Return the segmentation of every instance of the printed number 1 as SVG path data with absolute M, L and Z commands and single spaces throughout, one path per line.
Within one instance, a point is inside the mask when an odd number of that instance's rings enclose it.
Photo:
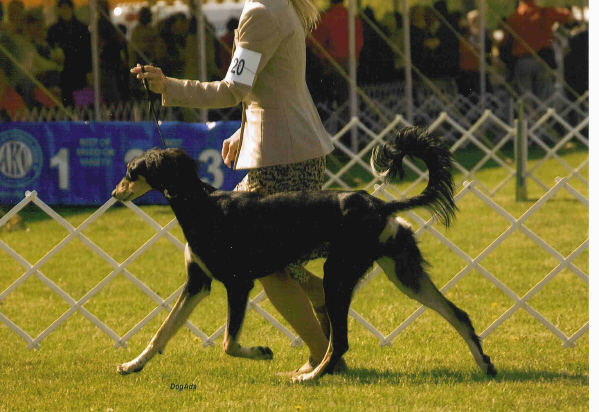
M 69 190 L 69 150 L 66 148 L 61 148 L 55 156 L 50 159 L 50 166 L 53 168 L 58 166 L 59 188 L 61 190 Z
M 221 167 L 222 163 L 222 160 L 220 152 L 214 149 L 207 149 L 200 154 L 199 159 L 202 162 L 207 163 L 207 172 L 212 175 L 212 182 L 210 182 L 214 187 L 219 188 L 224 184 L 224 174 Z M 58 168 L 58 172 L 59 190 L 69 190 L 70 185 L 69 166 L 69 149 L 65 148 L 60 148 L 56 155 L 50 159 L 50 164 L 51 168 Z
M 231 70 L 231 73 L 235 74 L 240 75 L 242 74 L 245 66 L 245 60 L 236 58 L 233 61 L 233 66 Z

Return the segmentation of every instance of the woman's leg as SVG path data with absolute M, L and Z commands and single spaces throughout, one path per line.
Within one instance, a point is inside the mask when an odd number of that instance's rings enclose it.
M 330 324 L 326 310 L 325 303 L 322 278 L 316 276 L 303 267 L 305 274 L 305 279 L 299 284 L 309 299 L 311 303 L 322 331 L 327 339 L 329 339 L 330 331 Z
M 270 301 L 307 345 L 314 361 L 320 362 L 324 356 L 328 347 L 328 341 L 321 328 L 312 311 L 312 307 L 306 294 L 298 282 L 293 279 L 285 272 L 273 274 L 267 277 L 259 279 Z

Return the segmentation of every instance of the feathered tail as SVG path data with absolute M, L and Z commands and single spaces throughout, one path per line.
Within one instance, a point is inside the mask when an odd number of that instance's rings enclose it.
M 388 203 L 388 214 L 421 206 L 426 208 L 438 216 L 439 220 L 448 227 L 455 215 L 457 208 L 453 200 L 454 188 L 454 183 L 451 173 L 453 162 L 450 150 L 437 138 L 428 134 L 427 129 L 420 127 L 406 127 L 399 131 L 394 143 L 386 143 L 373 149 L 371 161 L 371 166 L 373 173 L 381 178 L 387 183 L 397 176 L 402 180 L 404 176 L 402 161 L 405 156 L 416 157 L 424 161 L 429 171 L 429 178 L 428 185 L 422 193 L 413 197 Z

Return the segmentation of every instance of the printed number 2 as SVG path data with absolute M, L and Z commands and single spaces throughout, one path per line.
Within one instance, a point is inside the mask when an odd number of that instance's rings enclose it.
M 220 152 L 214 149 L 207 149 L 200 153 L 199 160 L 204 163 L 207 163 L 207 170 L 212 176 L 212 182 L 209 181 L 209 179 L 204 179 L 213 186 L 218 189 L 223 185 L 224 181 L 224 174 L 221 167 L 222 163 L 222 158 Z
M 245 60 L 236 58 L 233 61 L 233 65 L 231 71 L 231 73 L 235 74 L 240 75 L 242 74 L 245 66 Z

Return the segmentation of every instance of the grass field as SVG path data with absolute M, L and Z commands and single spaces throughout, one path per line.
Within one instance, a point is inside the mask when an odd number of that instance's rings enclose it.
M 154 359 L 142 373 L 125 377 L 116 374 L 116 365 L 133 358 L 146 346 L 167 313 L 157 316 L 128 342 L 128 348 L 113 349 L 114 342 L 78 311 L 41 342 L 41 350 L 29 351 L 25 342 L 7 327 L 0 323 L 0 411 L 71 411 L 321 410 L 342 411 L 382 410 L 449 411 L 576 411 L 589 409 L 589 338 L 587 333 L 578 340 L 575 348 L 563 349 L 559 339 L 521 308 L 482 342 L 500 373 L 494 380 L 479 373 L 462 339 L 437 315 L 428 310 L 397 337 L 390 348 L 379 348 L 377 339 L 358 323 L 350 318 L 350 350 L 345 357 L 350 369 L 346 375 L 328 376 L 313 384 L 294 385 L 274 373 L 294 369 L 306 361 L 307 348 L 291 348 L 289 340 L 252 310 L 247 316 L 241 341 L 248 345 L 269 345 L 275 353 L 274 361 L 257 362 L 226 357 L 220 347 L 222 337 L 213 348 L 202 348 L 201 341 L 185 328 L 168 345 L 165 354 Z M 522 297 L 559 263 L 518 230 L 482 261 L 482 266 Z M 566 257 L 589 237 L 588 209 L 562 190 L 524 224 Z M 566 269 L 528 302 L 569 337 L 588 321 L 589 285 Z M 42 272 L 77 301 L 113 270 L 77 238 L 40 268 Z M 0 312 L 35 337 L 71 307 L 35 277 L 31 277 L 0 303 Z M 155 308 L 154 302 L 120 274 L 84 306 L 121 336 Z M 438 229 L 473 259 L 510 226 L 508 222 L 470 193 L 460 202 L 457 222 L 448 230 Z M 82 233 L 121 263 L 156 232 L 125 207 L 113 207 Z M 419 307 L 379 275 L 356 294 L 352 307 L 386 335 Z M 446 293 L 449 298 L 469 313 L 479 334 L 514 304 L 512 300 L 474 270 Z M 164 299 L 185 282 L 183 255 L 163 238 L 127 268 Z M 21 212 L 29 227 L 28 232 L 0 233 L 0 239 L 33 264 L 67 235 L 66 230 L 31 206 Z M 441 287 L 467 264 L 428 233 L 421 237 L 421 248 L 432 265 L 431 277 Z M 196 310 L 190 320 L 209 335 L 226 321 L 225 288 L 216 283 L 210 296 Z M 531 182 L 528 202 L 514 202 L 514 179 L 492 199 L 518 219 L 544 192 Z M 4 252 L 0 250 L 0 292 L 8 288 L 25 270 Z M 555 160 L 544 164 L 535 175 L 551 187 L 554 177 L 568 174 Z M 96 208 L 61 208 L 57 211 L 75 227 L 82 223 Z M 174 217 L 167 206 L 146 206 L 142 209 L 163 226 Z M 475 176 L 491 187 L 506 176 L 500 168 L 486 167 Z M 573 149 L 559 151 L 565 161 L 575 167 L 588 156 L 588 151 Z M 588 250 L 572 262 L 589 274 Z M 588 198 L 588 187 L 575 179 L 571 184 Z M 284 323 L 268 301 L 261 306 Z M 322 261 L 314 261 L 309 267 L 321 275 Z M 362 173 L 356 169 L 352 177 L 359 183 Z M 170 232 L 183 241 L 179 227 Z M 261 289 L 258 284 L 250 296 L 255 296 Z M 424 211 L 417 211 L 424 219 L 430 216 Z M 467 155 L 458 161 L 468 163 Z M 581 172 L 588 178 L 588 167 Z

